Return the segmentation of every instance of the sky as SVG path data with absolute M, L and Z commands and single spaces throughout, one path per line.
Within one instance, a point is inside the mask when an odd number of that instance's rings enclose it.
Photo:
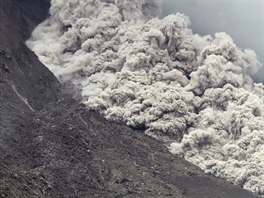
M 163 15 L 165 16 L 172 13 L 179 12 L 186 14 L 190 17 L 192 23 L 191 27 L 194 33 L 198 33 L 202 35 L 212 34 L 212 35 L 216 32 L 225 32 L 231 35 L 237 45 L 242 48 L 247 48 L 254 49 L 263 63 L 264 59 L 264 0 L 164 0 L 163 7 Z M 263 68 L 256 78 L 264 82 L 264 69 Z

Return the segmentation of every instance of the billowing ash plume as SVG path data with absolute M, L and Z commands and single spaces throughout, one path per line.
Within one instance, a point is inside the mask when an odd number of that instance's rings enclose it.
M 256 71 L 259 63 L 254 52 L 250 50 L 242 50 L 238 48 L 228 34 L 222 33 L 203 37 L 193 34 L 189 27 L 190 23 L 188 17 L 181 14 L 167 16 L 163 19 L 153 18 L 159 14 L 159 1 L 149 0 L 53 0 L 50 12 L 51 16 L 36 28 L 27 44 L 62 82 L 71 82 L 81 93 L 84 102 L 88 108 L 98 110 L 110 120 L 125 122 L 127 125 L 145 130 L 145 133 L 169 143 L 171 151 L 198 165 L 206 172 L 226 179 L 234 183 L 261 195 L 264 195 L 264 84 L 253 84 L 250 74 Z

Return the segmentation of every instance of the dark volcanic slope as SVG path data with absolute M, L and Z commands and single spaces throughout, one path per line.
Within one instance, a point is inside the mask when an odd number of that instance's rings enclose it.
M 35 25 L 44 19 L 48 8 L 47 0 L 0 0 L 0 103 L 0 197 L 28 198 L 35 197 L 131 197 L 151 197 L 230 198 L 251 198 L 255 197 L 248 192 L 225 181 L 206 175 L 196 167 L 172 155 L 157 141 L 145 136 L 126 127 L 108 122 L 97 113 L 88 111 L 79 103 L 62 92 L 58 82 L 52 74 L 38 61 L 36 56 L 25 47 L 24 42 L 29 35 Z

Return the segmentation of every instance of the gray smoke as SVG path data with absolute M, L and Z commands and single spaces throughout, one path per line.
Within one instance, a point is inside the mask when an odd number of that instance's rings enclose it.
M 247 48 L 251 48 L 255 50 L 260 59 L 263 64 L 264 60 L 264 34 L 263 30 L 264 24 L 264 0 L 245 0 L 241 1 L 237 0 L 211 0 L 207 1 L 203 0 L 165 0 L 163 4 L 163 15 L 165 16 L 172 13 L 181 12 L 189 16 L 192 22 L 191 26 L 194 32 L 203 35 L 210 34 L 214 34 L 214 32 L 223 31 L 228 32 L 234 39 L 236 44 L 240 47 Z M 264 67 L 262 63 L 261 73 L 259 72 L 254 75 L 254 80 L 264 82 Z
M 171 151 L 198 165 L 206 172 L 228 180 L 260 195 L 264 195 L 264 157 L 264 85 L 254 83 L 250 75 L 256 71 L 260 64 L 254 51 L 248 49 L 244 50 L 237 47 L 230 36 L 225 33 L 217 33 L 212 36 L 201 36 L 192 33 L 188 17 L 179 13 L 161 19 L 155 18 L 160 14 L 161 2 L 153 0 L 82 0 L 53 0 L 51 4 L 50 17 L 35 29 L 27 44 L 39 57 L 42 62 L 63 82 L 72 83 L 76 90 L 80 90 L 83 101 L 88 108 L 98 110 L 110 120 L 123 122 L 132 127 L 144 129 L 145 133 L 161 140 L 168 144 Z

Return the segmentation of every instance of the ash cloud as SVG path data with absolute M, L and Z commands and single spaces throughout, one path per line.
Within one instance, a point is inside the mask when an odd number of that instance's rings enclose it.
M 51 0 L 50 17 L 36 28 L 27 42 L 28 47 L 34 51 L 45 65 L 64 83 L 72 83 L 76 89 L 80 90 L 83 101 L 88 108 L 98 110 L 110 120 L 123 122 L 132 127 L 144 129 L 146 134 L 159 139 L 170 145 L 170 151 L 198 165 L 206 172 L 228 180 L 260 195 L 264 195 L 264 101 L 264 85 L 260 83 L 254 83 L 250 75 L 256 71 L 260 64 L 254 51 L 247 49 L 243 50 L 237 47 L 232 38 L 225 33 L 217 33 L 213 35 L 201 36 L 194 34 L 190 28 L 190 21 L 188 17 L 179 13 L 161 19 L 157 18 L 160 14 L 161 2 L 153 0 L 138 0 L 134 1 L 124 0 L 87 0 L 83 1 L 67 0 Z
M 240 47 L 245 48 L 250 48 L 255 50 L 261 62 L 264 63 L 264 34 L 263 30 L 264 24 L 264 0 L 245 0 L 241 1 L 237 0 L 231 0 L 227 1 L 223 0 L 208 0 L 210 1 L 198 0 L 194 1 L 190 0 L 165 0 L 163 3 L 163 15 L 165 16 L 172 13 L 181 12 L 189 16 L 192 22 L 191 26 L 194 32 L 203 35 L 210 34 L 214 34 L 214 32 L 224 31 L 231 35 L 234 39 L 236 44 Z M 262 64 L 261 69 L 258 73 L 254 75 L 254 80 L 259 82 L 264 82 L 264 65 Z

